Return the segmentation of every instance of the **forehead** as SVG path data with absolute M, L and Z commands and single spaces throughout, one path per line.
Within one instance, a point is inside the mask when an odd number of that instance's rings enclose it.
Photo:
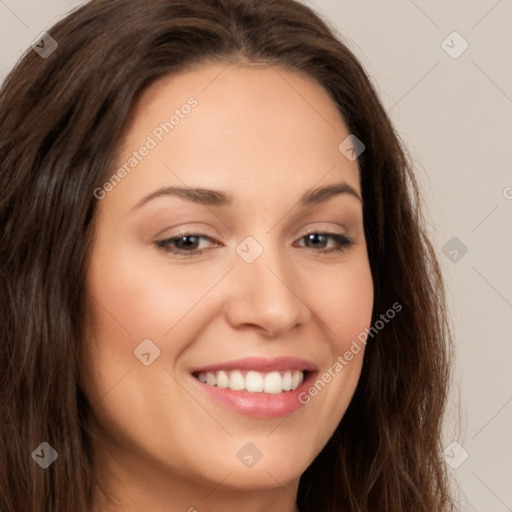
M 137 100 L 126 128 L 121 155 L 117 163 L 118 167 L 126 163 L 137 149 L 152 141 L 152 147 L 123 180 L 122 187 L 116 187 L 112 196 L 124 189 L 123 198 L 132 203 L 137 202 L 137 197 L 160 187 L 173 185 L 231 190 L 235 196 L 252 193 L 261 197 L 273 195 L 276 200 L 283 199 L 282 194 L 302 195 L 306 188 L 345 181 L 358 190 L 359 186 L 357 162 L 348 160 L 337 147 L 350 134 L 338 110 L 328 94 L 319 84 L 306 75 L 278 67 L 215 63 L 200 66 L 196 69 L 163 77 L 149 86 Z

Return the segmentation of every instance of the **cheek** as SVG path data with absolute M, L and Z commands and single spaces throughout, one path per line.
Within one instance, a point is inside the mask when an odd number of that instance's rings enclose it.
M 366 258 L 361 257 L 340 269 L 328 270 L 322 273 L 316 272 L 315 279 L 316 292 L 312 295 L 316 297 L 315 312 L 322 321 L 327 332 L 327 336 L 331 341 L 332 347 L 338 354 L 344 352 L 353 340 L 370 325 L 372 315 L 374 295 L 373 282 L 369 264 Z
M 189 321 L 190 313 L 196 313 L 196 306 L 201 298 L 218 279 L 218 273 L 207 269 L 196 269 L 192 271 L 180 271 L 176 266 L 173 270 L 161 254 L 148 252 L 147 248 L 136 250 L 127 244 L 115 243 L 113 235 L 96 240 L 96 247 L 92 255 L 86 281 L 88 305 L 88 312 L 84 336 L 85 342 L 82 346 L 83 370 L 88 376 L 86 384 L 90 392 L 100 396 L 110 389 L 129 371 L 138 372 L 142 366 L 135 353 L 146 340 L 150 339 L 161 353 L 152 368 L 163 366 L 171 368 L 198 328 L 196 324 Z
M 322 429 L 318 431 L 317 446 L 321 449 L 342 419 L 355 391 L 360 375 L 364 358 L 366 330 L 370 327 L 372 314 L 374 293 L 371 273 L 367 259 L 361 257 L 352 264 L 327 275 L 316 273 L 316 284 L 322 285 L 321 292 L 317 293 L 316 314 L 323 322 L 329 341 L 329 349 L 321 369 L 313 382 L 299 400 L 314 411 L 313 416 L 322 422 Z
M 344 276 L 342 288 L 336 301 L 332 299 L 337 308 L 331 311 L 333 329 L 335 333 L 333 346 L 334 352 L 330 368 L 330 375 L 344 373 L 345 384 L 347 388 L 345 394 L 351 396 L 357 384 L 363 363 L 366 333 L 370 326 L 372 317 L 374 293 L 372 277 L 368 262 L 363 259 L 349 274 Z M 337 386 L 343 387 L 339 378 Z M 345 407 L 349 405 L 347 401 Z
M 365 261 L 352 273 L 343 281 L 343 293 L 338 302 L 340 323 L 337 333 L 339 334 L 340 346 L 340 350 L 346 348 L 347 340 L 347 336 L 352 340 L 356 339 L 358 335 L 370 326 L 373 307 L 374 294 L 373 283 L 369 266 Z
M 146 339 L 155 340 L 156 346 L 160 345 L 161 332 L 169 328 L 169 296 L 162 296 L 167 290 L 163 283 L 153 279 L 133 256 L 133 251 L 128 259 L 128 251 L 118 250 L 119 245 L 106 239 L 96 241 L 96 247 L 92 255 L 86 278 L 87 298 L 88 307 L 87 311 L 86 330 L 82 347 L 84 382 L 92 400 L 98 399 L 114 386 L 128 372 L 139 371 L 141 363 L 134 354 L 134 350 Z
M 131 343 L 147 338 L 159 339 L 165 336 L 177 321 L 182 318 L 207 289 L 208 280 L 199 272 L 169 272 L 169 268 L 162 256 L 157 254 L 148 256 L 148 250 L 135 250 L 127 246 L 125 251 L 115 252 L 115 246 L 110 251 L 100 250 L 95 254 L 89 269 L 87 285 L 94 311 L 94 323 L 96 333 L 108 333 L 109 337 L 129 339 Z

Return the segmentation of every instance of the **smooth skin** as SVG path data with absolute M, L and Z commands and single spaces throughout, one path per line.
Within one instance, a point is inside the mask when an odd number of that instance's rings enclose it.
M 361 200 L 351 193 L 340 193 L 305 207 L 299 205 L 300 196 L 313 189 L 345 183 L 361 195 L 357 161 L 349 161 L 337 148 L 350 133 L 326 91 L 309 77 L 281 68 L 240 63 L 207 63 L 185 72 L 159 79 L 140 95 L 127 128 L 119 167 L 173 111 L 194 97 L 198 104 L 98 203 L 95 233 L 86 278 L 88 310 L 82 353 L 82 384 L 94 413 L 91 422 L 95 471 L 107 489 L 119 498 L 119 506 L 109 507 L 96 496 L 94 512 L 172 512 L 297 511 L 295 503 L 300 476 L 322 449 L 341 420 L 355 390 L 360 374 L 364 353 L 363 349 L 308 404 L 284 418 L 253 418 L 212 401 L 194 381 L 189 369 L 251 356 L 267 357 L 294 356 L 312 361 L 322 375 L 370 323 L 373 304 L 373 286 L 364 234 Z M 161 189 L 175 186 L 218 190 L 234 196 L 232 206 L 203 205 L 165 193 L 144 202 L 144 198 Z M 144 339 L 151 339 L 161 354 L 147 367 L 133 353 Z M 235 249 L 249 236 L 264 250 L 254 262 L 248 264 Z M 248 469 L 236 455 L 247 442 L 253 442 L 263 457 Z M 347 236 L 353 243 L 342 247 L 331 237 L 306 237 L 313 232 Z M 199 255 L 173 254 L 172 250 L 203 250 Z M 178 242 L 183 233 L 201 234 L 199 238 Z M 164 246 L 157 243 L 174 237 L 179 239 Z

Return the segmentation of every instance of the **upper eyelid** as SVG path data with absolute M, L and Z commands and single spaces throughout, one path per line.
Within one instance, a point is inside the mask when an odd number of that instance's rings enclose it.
M 179 239 L 183 237 L 193 236 L 197 237 L 201 239 L 207 239 L 213 242 L 217 243 L 221 243 L 213 237 L 200 233 L 190 231 L 192 232 L 187 232 L 179 233 L 169 237 L 154 242 L 158 245 L 162 245 L 166 242 L 174 241 Z M 324 230 L 314 230 L 308 231 L 298 237 L 296 240 L 301 240 L 305 237 L 311 234 L 321 234 L 326 235 L 332 238 L 339 237 L 343 237 L 352 243 L 354 238 L 345 233 L 341 233 Z M 192 251 L 184 251 L 187 252 L 194 252 Z
M 156 241 L 160 242 L 178 239 L 182 237 L 191 236 L 195 236 L 201 238 L 205 238 L 213 241 L 217 241 L 215 236 L 211 236 L 197 231 L 184 231 L 161 239 Z M 322 234 L 336 236 L 350 236 L 346 233 L 341 233 L 333 231 L 326 229 L 313 229 L 309 230 L 298 236 L 299 239 L 310 234 Z
M 317 221 L 308 223 L 306 226 L 321 224 L 333 224 L 346 230 L 342 232 L 333 231 L 333 228 L 325 227 L 326 228 L 310 227 L 304 227 L 305 231 L 299 236 L 305 236 L 311 233 L 322 233 L 336 235 L 344 235 L 348 236 L 349 229 L 344 225 L 333 221 Z M 204 232 L 204 228 L 198 228 L 198 229 L 183 227 L 183 228 L 170 236 L 160 239 L 164 240 L 168 240 L 185 236 L 199 236 L 214 239 L 218 236 L 216 235 L 211 235 Z M 166 229 L 165 231 L 170 231 L 170 229 Z

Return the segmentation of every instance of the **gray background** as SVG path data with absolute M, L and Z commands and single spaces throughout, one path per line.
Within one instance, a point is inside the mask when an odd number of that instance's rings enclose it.
M 457 364 L 447 420 L 445 447 L 456 441 L 446 452 L 446 460 L 454 481 L 458 483 L 463 510 L 494 512 L 512 511 L 512 390 L 509 366 L 512 353 L 512 292 L 510 266 L 512 247 L 510 232 L 512 205 L 511 147 L 512 143 L 512 0 L 462 2 L 456 1 L 395 0 L 384 3 L 349 0 L 303 0 L 329 19 L 331 23 L 347 40 L 373 78 L 389 114 L 412 156 L 425 201 L 425 211 L 446 279 L 457 350 Z M 64 13 L 83 2 L 76 0 L 0 0 L 0 80 L 42 31 L 48 30 Z M 467 42 L 469 48 L 458 56 Z

